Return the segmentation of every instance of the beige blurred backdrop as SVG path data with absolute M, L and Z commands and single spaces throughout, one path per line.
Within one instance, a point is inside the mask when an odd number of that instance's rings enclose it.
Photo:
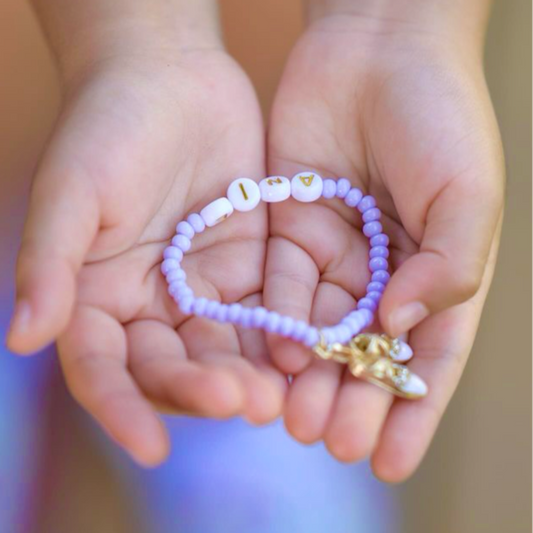
M 524 533 L 531 530 L 531 134 L 531 3 L 526 0 L 496 0 L 493 11 L 486 54 L 487 75 L 505 145 L 508 178 L 507 207 L 499 263 L 474 350 L 461 383 L 422 467 L 412 479 L 395 490 L 405 505 L 404 531 L 411 533 Z M 50 129 L 59 104 L 58 88 L 52 62 L 29 6 L 19 0 L 0 0 L 0 251 L 18 238 L 20 209 L 36 159 Z M 299 0 L 224 0 L 222 10 L 228 47 L 249 73 L 257 88 L 264 111 L 268 110 L 286 55 L 302 27 Z M 88 531 L 121 531 L 120 509 L 111 509 L 110 501 L 121 507 L 122 497 L 111 498 L 101 487 L 109 486 L 105 469 L 101 465 L 86 478 L 89 487 L 79 487 L 83 497 L 73 502 L 71 531 L 82 531 L 75 526 L 81 502 L 105 500 L 106 505 L 99 507 L 98 520 Z M 7 262 L 1 262 L 2 278 L 11 267 Z

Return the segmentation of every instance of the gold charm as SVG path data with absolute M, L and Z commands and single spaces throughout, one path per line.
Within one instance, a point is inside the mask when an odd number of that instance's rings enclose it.
M 351 373 L 356 377 L 372 383 L 402 398 L 411 399 L 423 398 L 427 393 L 427 387 L 420 377 L 413 373 L 404 365 L 395 362 L 394 355 L 400 352 L 400 342 L 396 339 L 392 339 L 385 335 L 363 333 L 353 337 L 347 345 L 335 343 L 328 346 L 322 340 L 313 349 L 320 359 L 331 360 L 347 365 Z

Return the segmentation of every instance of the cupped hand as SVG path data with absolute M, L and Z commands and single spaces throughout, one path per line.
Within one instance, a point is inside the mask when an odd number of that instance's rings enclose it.
M 17 269 L 17 308 L 7 343 L 15 352 L 30 353 L 59 336 L 58 347 L 63 371 L 72 394 L 127 451 L 143 464 L 157 464 L 168 452 L 167 437 L 155 409 L 219 418 L 242 415 L 254 424 L 270 421 L 280 413 L 286 378 L 269 364 L 264 339 L 259 333 L 240 331 L 231 326 L 183 316 L 167 293 L 166 282 L 160 271 L 162 255 L 180 220 L 222 194 L 233 178 L 243 175 L 258 179 L 264 175 L 264 135 L 260 111 L 250 82 L 232 60 L 219 47 L 189 48 L 179 52 L 172 48 L 132 50 L 95 61 L 67 78 L 64 106 L 35 178 Z M 228 221 L 197 236 L 183 262 L 190 284 L 197 294 L 228 302 L 260 303 L 267 232 L 266 208 L 258 207 L 253 213 L 233 215 Z
M 478 56 L 437 35 L 420 33 L 389 20 L 381 32 L 379 22 L 353 16 L 326 17 L 313 24 L 298 42 L 289 59 L 273 106 L 268 141 L 268 173 L 288 176 L 310 168 L 324 177 L 346 177 L 368 194 L 374 195 L 383 214 L 384 231 L 390 236 L 392 278 L 381 302 L 377 327 L 396 337 L 408 331 L 415 355 L 409 366 L 429 384 L 429 396 L 417 401 L 397 400 L 375 386 L 356 380 L 338 364 L 311 359 L 309 350 L 287 340 L 269 338 L 273 359 L 284 372 L 293 375 L 285 411 L 286 427 L 299 441 L 310 443 L 323 439 L 332 453 L 341 460 L 354 461 L 371 455 L 374 471 L 383 480 L 398 481 L 410 475 L 420 462 L 459 379 L 473 342 L 494 267 L 501 219 L 504 174 L 499 136 Z M 267 254 L 264 300 L 268 308 L 321 325 L 336 323 L 362 296 L 370 275 L 367 268 L 368 240 L 362 235 L 360 213 L 345 206 L 341 200 L 321 200 L 310 205 L 291 201 L 270 205 L 270 236 Z

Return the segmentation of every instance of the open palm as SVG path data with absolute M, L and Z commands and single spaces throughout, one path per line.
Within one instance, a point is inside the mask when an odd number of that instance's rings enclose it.
M 61 363 L 72 394 L 138 461 L 153 465 L 166 455 L 168 446 L 163 428 L 150 401 L 163 410 L 220 418 L 241 414 L 254 423 L 268 422 L 280 413 L 285 383 L 283 376 L 269 365 L 264 340 L 259 332 L 239 332 L 235 327 L 183 316 L 169 295 L 160 268 L 162 253 L 179 221 L 220 195 L 234 178 L 244 175 L 257 179 L 264 175 L 264 137 L 260 112 L 251 85 L 235 63 L 221 50 L 197 50 L 179 57 L 128 57 L 93 66 L 67 94 L 65 106 L 34 183 L 29 214 L 19 261 L 19 286 L 22 294 L 31 295 L 32 335 L 10 340 L 17 351 L 30 351 L 62 331 L 58 343 Z M 235 214 L 226 222 L 197 237 L 183 262 L 190 283 L 197 294 L 228 302 L 260 303 L 267 230 L 266 210 L 260 207 L 250 214 Z
M 481 72 L 466 56 L 461 64 L 432 48 L 425 49 L 405 32 L 382 39 L 359 33 L 350 18 L 332 17 L 310 27 L 293 50 L 283 75 L 273 109 L 268 140 L 268 173 L 288 176 L 308 168 L 326 177 L 348 177 L 353 185 L 374 196 L 383 213 L 384 230 L 391 238 L 390 264 L 394 274 L 379 308 L 382 327 L 394 336 L 403 332 L 394 314 L 402 305 L 417 302 L 410 312 L 413 324 L 410 341 L 416 355 L 409 366 L 429 384 L 429 394 L 425 399 L 410 403 L 402 400 L 393 403 L 390 395 L 374 386 L 354 379 L 340 365 L 312 359 L 308 350 L 289 341 L 270 337 L 271 356 L 282 371 L 295 375 L 288 397 L 285 415 L 288 430 L 300 441 L 308 443 L 323 439 L 333 454 L 341 460 L 354 461 L 372 454 L 373 469 L 383 480 L 398 481 L 411 473 L 421 459 L 460 376 L 472 344 L 493 269 L 501 210 L 503 173 L 498 135 Z M 304 205 L 291 201 L 270 207 L 270 237 L 267 256 L 264 301 L 268 308 L 321 325 L 335 324 L 362 297 L 368 280 L 368 240 L 362 235 L 360 218 L 338 198 Z

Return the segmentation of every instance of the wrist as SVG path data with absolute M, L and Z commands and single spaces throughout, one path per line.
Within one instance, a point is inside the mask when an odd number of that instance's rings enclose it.
M 451 49 L 457 49 L 462 53 L 471 53 L 482 59 L 484 42 L 490 7 L 490 0 L 448 0 L 444 2 L 439 0 L 386 0 L 382 1 L 370 0 L 305 0 L 305 13 L 308 24 L 313 27 L 329 26 L 329 31 L 343 33 L 348 31 L 359 35 L 362 39 L 383 41 L 387 40 L 408 40 L 425 41 L 432 44 L 442 44 Z
M 59 65 L 62 75 L 66 78 L 75 77 L 79 72 L 119 58 L 134 60 L 138 58 L 159 59 L 175 62 L 182 54 L 191 50 L 210 49 L 219 49 L 223 47 L 221 38 L 216 0 L 173 0 L 169 1 L 155 0 L 119 0 L 112 2 L 105 0 L 95 0 L 88 2 L 81 0 L 49 0 L 45 3 L 34 0 L 34 7 Z

